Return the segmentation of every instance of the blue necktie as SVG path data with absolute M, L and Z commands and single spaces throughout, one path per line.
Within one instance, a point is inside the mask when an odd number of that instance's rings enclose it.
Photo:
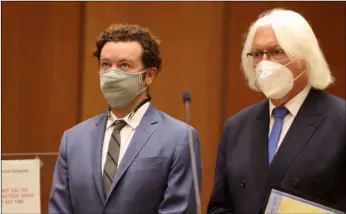
M 288 111 L 286 107 L 278 107 L 273 110 L 273 114 L 274 118 L 275 118 L 273 127 L 269 136 L 268 149 L 268 159 L 270 165 L 272 161 L 273 160 L 280 136 L 283 124 L 283 120 L 286 115 L 287 115 Z

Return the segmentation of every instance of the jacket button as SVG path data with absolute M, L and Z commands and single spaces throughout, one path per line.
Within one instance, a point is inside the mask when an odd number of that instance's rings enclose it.
M 299 184 L 299 179 L 298 178 L 294 178 L 293 180 L 293 184 L 294 186 L 298 186 Z
M 243 188 L 245 188 L 246 184 L 245 180 L 242 180 L 240 186 Z

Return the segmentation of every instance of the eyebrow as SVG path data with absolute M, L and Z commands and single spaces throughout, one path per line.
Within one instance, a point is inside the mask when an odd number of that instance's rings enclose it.
M 120 59 L 119 62 L 134 62 L 130 59 L 126 58 L 122 59 Z
M 120 60 L 116 63 L 120 63 L 127 62 L 133 64 L 135 63 L 131 60 L 129 59 L 125 58 Z M 100 61 L 106 61 L 110 62 L 111 60 L 106 57 L 102 57 L 101 56 Z
M 125 62 L 131 64 L 132 65 L 136 64 L 131 60 L 126 58 L 122 59 L 121 59 L 116 63 L 124 63 Z
M 251 51 L 265 50 L 263 49 L 268 50 L 275 49 L 279 49 L 282 47 L 278 44 L 271 44 L 269 45 L 265 48 L 262 47 L 264 46 L 258 47 L 255 46 L 254 48 L 251 48 Z
M 110 61 L 108 58 L 104 57 L 101 56 L 100 59 L 102 61 Z

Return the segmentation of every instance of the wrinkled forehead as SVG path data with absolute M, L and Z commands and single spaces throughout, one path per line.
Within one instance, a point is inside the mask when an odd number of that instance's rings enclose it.
M 281 48 L 278 42 L 274 31 L 271 25 L 269 24 L 264 24 L 266 25 L 261 25 L 256 29 L 253 41 L 251 48 L 253 51 L 256 50 L 268 50 Z

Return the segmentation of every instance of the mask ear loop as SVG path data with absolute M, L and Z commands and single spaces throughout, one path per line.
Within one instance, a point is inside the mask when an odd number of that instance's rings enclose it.
M 293 59 L 295 60 L 291 60 L 287 63 L 282 66 L 288 67 L 287 66 L 289 65 L 293 62 L 297 61 L 299 59 Z
M 150 69 L 151 68 L 146 68 L 148 69 L 145 69 L 139 73 L 141 73 L 141 80 L 140 80 L 143 85 L 141 85 L 145 88 L 148 87 L 145 82 L 145 80 L 147 73 Z
M 292 79 L 292 83 L 293 82 L 301 76 L 306 72 L 306 69 L 304 69 L 299 75 Z M 292 60 L 284 65 L 286 67 L 293 62 L 298 60 L 299 59 L 295 59 L 293 60 Z
M 304 69 L 299 75 L 292 79 L 292 82 L 299 78 L 301 76 L 306 72 L 306 69 Z
M 145 89 L 147 92 L 147 96 L 150 100 L 151 98 L 151 97 L 149 89 L 149 85 L 146 84 L 145 81 L 146 76 L 149 70 L 153 68 L 146 68 L 148 69 L 143 69 L 145 70 L 141 71 L 142 75 L 141 76 L 141 81 L 140 79 L 143 89 L 142 93 Z

